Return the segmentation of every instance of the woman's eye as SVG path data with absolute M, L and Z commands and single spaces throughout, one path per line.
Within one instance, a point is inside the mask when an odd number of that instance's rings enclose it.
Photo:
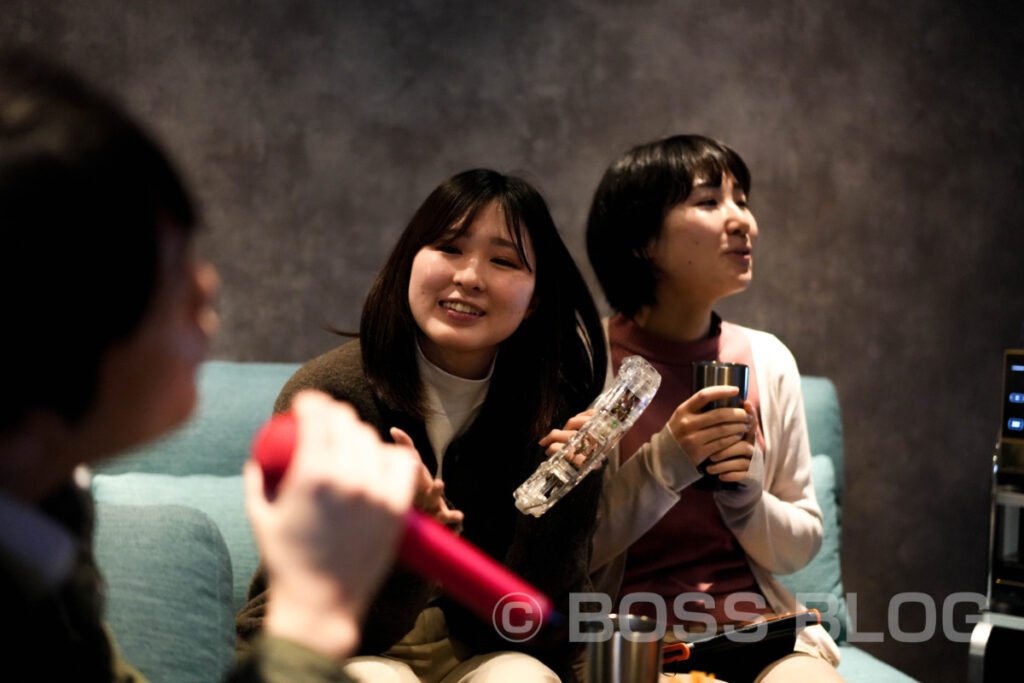
M 519 268 L 519 263 L 508 259 L 498 257 L 493 259 L 492 258 L 492 262 L 498 265 L 505 267 L 514 268 Z
M 451 244 L 440 244 L 435 247 L 438 251 L 449 254 L 458 254 L 459 250 L 455 246 Z

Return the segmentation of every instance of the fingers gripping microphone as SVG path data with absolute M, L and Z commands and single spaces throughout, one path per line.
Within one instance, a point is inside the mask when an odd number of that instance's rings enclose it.
M 555 618 L 550 599 L 473 545 L 456 535 L 432 518 L 411 508 L 403 518 L 404 529 L 398 550 L 399 561 L 407 568 L 424 577 L 438 582 L 451 597 L 475 613 L 478 617 L 500 629 L 509 628 L 521 633 L 522 626 L 508 623 L 512 616 L 530 621 L 538 626 Z M 268 495 L 273 495 L 291 462 L 297 433 L 297 424 L 292 414 L 280 414 L 273 417 L 257 431 L 252 444 L 252 456 L 263 470 L 265 489 Z M 518 610 L 518 614 L 499 614 L 499 610 L 510 610 L 512 605 Z

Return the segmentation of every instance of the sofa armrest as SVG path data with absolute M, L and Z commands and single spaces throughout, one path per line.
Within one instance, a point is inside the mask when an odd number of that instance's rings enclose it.
M 232 603 L 235 611 L 244 606 L 249 582 L 258 564 L 259 557 L 245 511 L 244 490 L 241 475 L 226 477 L 206 475 L 179 476 L 145 473 L 128 473 L 116 475 L 97 475 L 93 477 L 92 490 L 97 502 L 125 505 L 184 505 L 205 513 L 215 524 L 229 553 L 232 570 Z
M 165 505 L 129 506 L 98 502 L 94 547 L 96 559 L 107 586 L 105 617 L 124 659 L 151 681 L 184 681 L 219 680 L 230 667 L 234 656 L 233 620 L 234 614 L 231 586 L 231 564 L 224 541 L 215 523 L 201 511 L 189 507 Z

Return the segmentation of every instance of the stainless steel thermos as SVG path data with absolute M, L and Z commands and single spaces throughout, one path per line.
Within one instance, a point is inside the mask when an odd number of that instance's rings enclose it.
M 695 393 L 706 387 L 713 386 L 731 385 L 737 387 L 741 390 L 737 396 L 709 403 L 703 410 L 707 411 L 723 407 L 741 407 L 747 396 L 749 370 L 747 365 L 741 364 L 716 361 L 698 361 L 693 364 L 693 392 Z
M 698 361 L 693 363 L 693 392 L 695 393 L 706 387 L 713 386 L 732 385 L 741 389 L 738 395 L 725 399 L 710 402 L 704 407 L 703 412 L 725 407 L 732 407 L 741 408 L 747 396 L 749 373 L 749 368 L 745 364 L 716 361 Z M 707 460 L 697 467 L 705 476 L 694 485 L 703 490 L 714 490 L 720 488 L 736 488 L 735 484 L 723 483 L 718 480 L 717 476 L 706 474 Z

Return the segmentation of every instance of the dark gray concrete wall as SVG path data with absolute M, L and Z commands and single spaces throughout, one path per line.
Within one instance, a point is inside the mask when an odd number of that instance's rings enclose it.
M 198 0 L 101 2 L 0 1 L 0 44 L 30 44 L 72 63 L 122 96 L 173 150 L 201 199 L 209 227 L 200 246 L 221 270 L 223 331 L 213 351 L 220 359 L 303 360 L 337 343 L 323 326 L 354 327 L 369 283 L 416 204 L 445 176 L 478 165 L 523 173 L 540 187 L 584 269 L 582 230 L 590 195 L 608 161 L 632 144 L 677 132 L 698 132 L 725 139 L 745 156 L 754 175 L 753 206 L 762 228 L 754 287 L 722 307 L 728 318 L 773 331 L 792 348 L 804 372 L 833 377 L 843 402 L 847 452 L 843 542 L 846 588 L 857 595 L 859 631 L 885 633 L 869 650 L 925 680 L 962 680 L 967 646 L 937 636 L 922 644 L 898 644 L 886 625 L 892 595 L 922 590 L 940 605 L 953 591 L 984 591 L 987 550 L 988 464 L 997 427 L 1001 350 L 1017 343 L 1024 316 L 1024 129 L 1018 48 L 1022 13 L 992 3 L 843 1 L 603 2 L 379 2 Z M 924 610 L 905 608 L 900 628 L 919 632 Z

